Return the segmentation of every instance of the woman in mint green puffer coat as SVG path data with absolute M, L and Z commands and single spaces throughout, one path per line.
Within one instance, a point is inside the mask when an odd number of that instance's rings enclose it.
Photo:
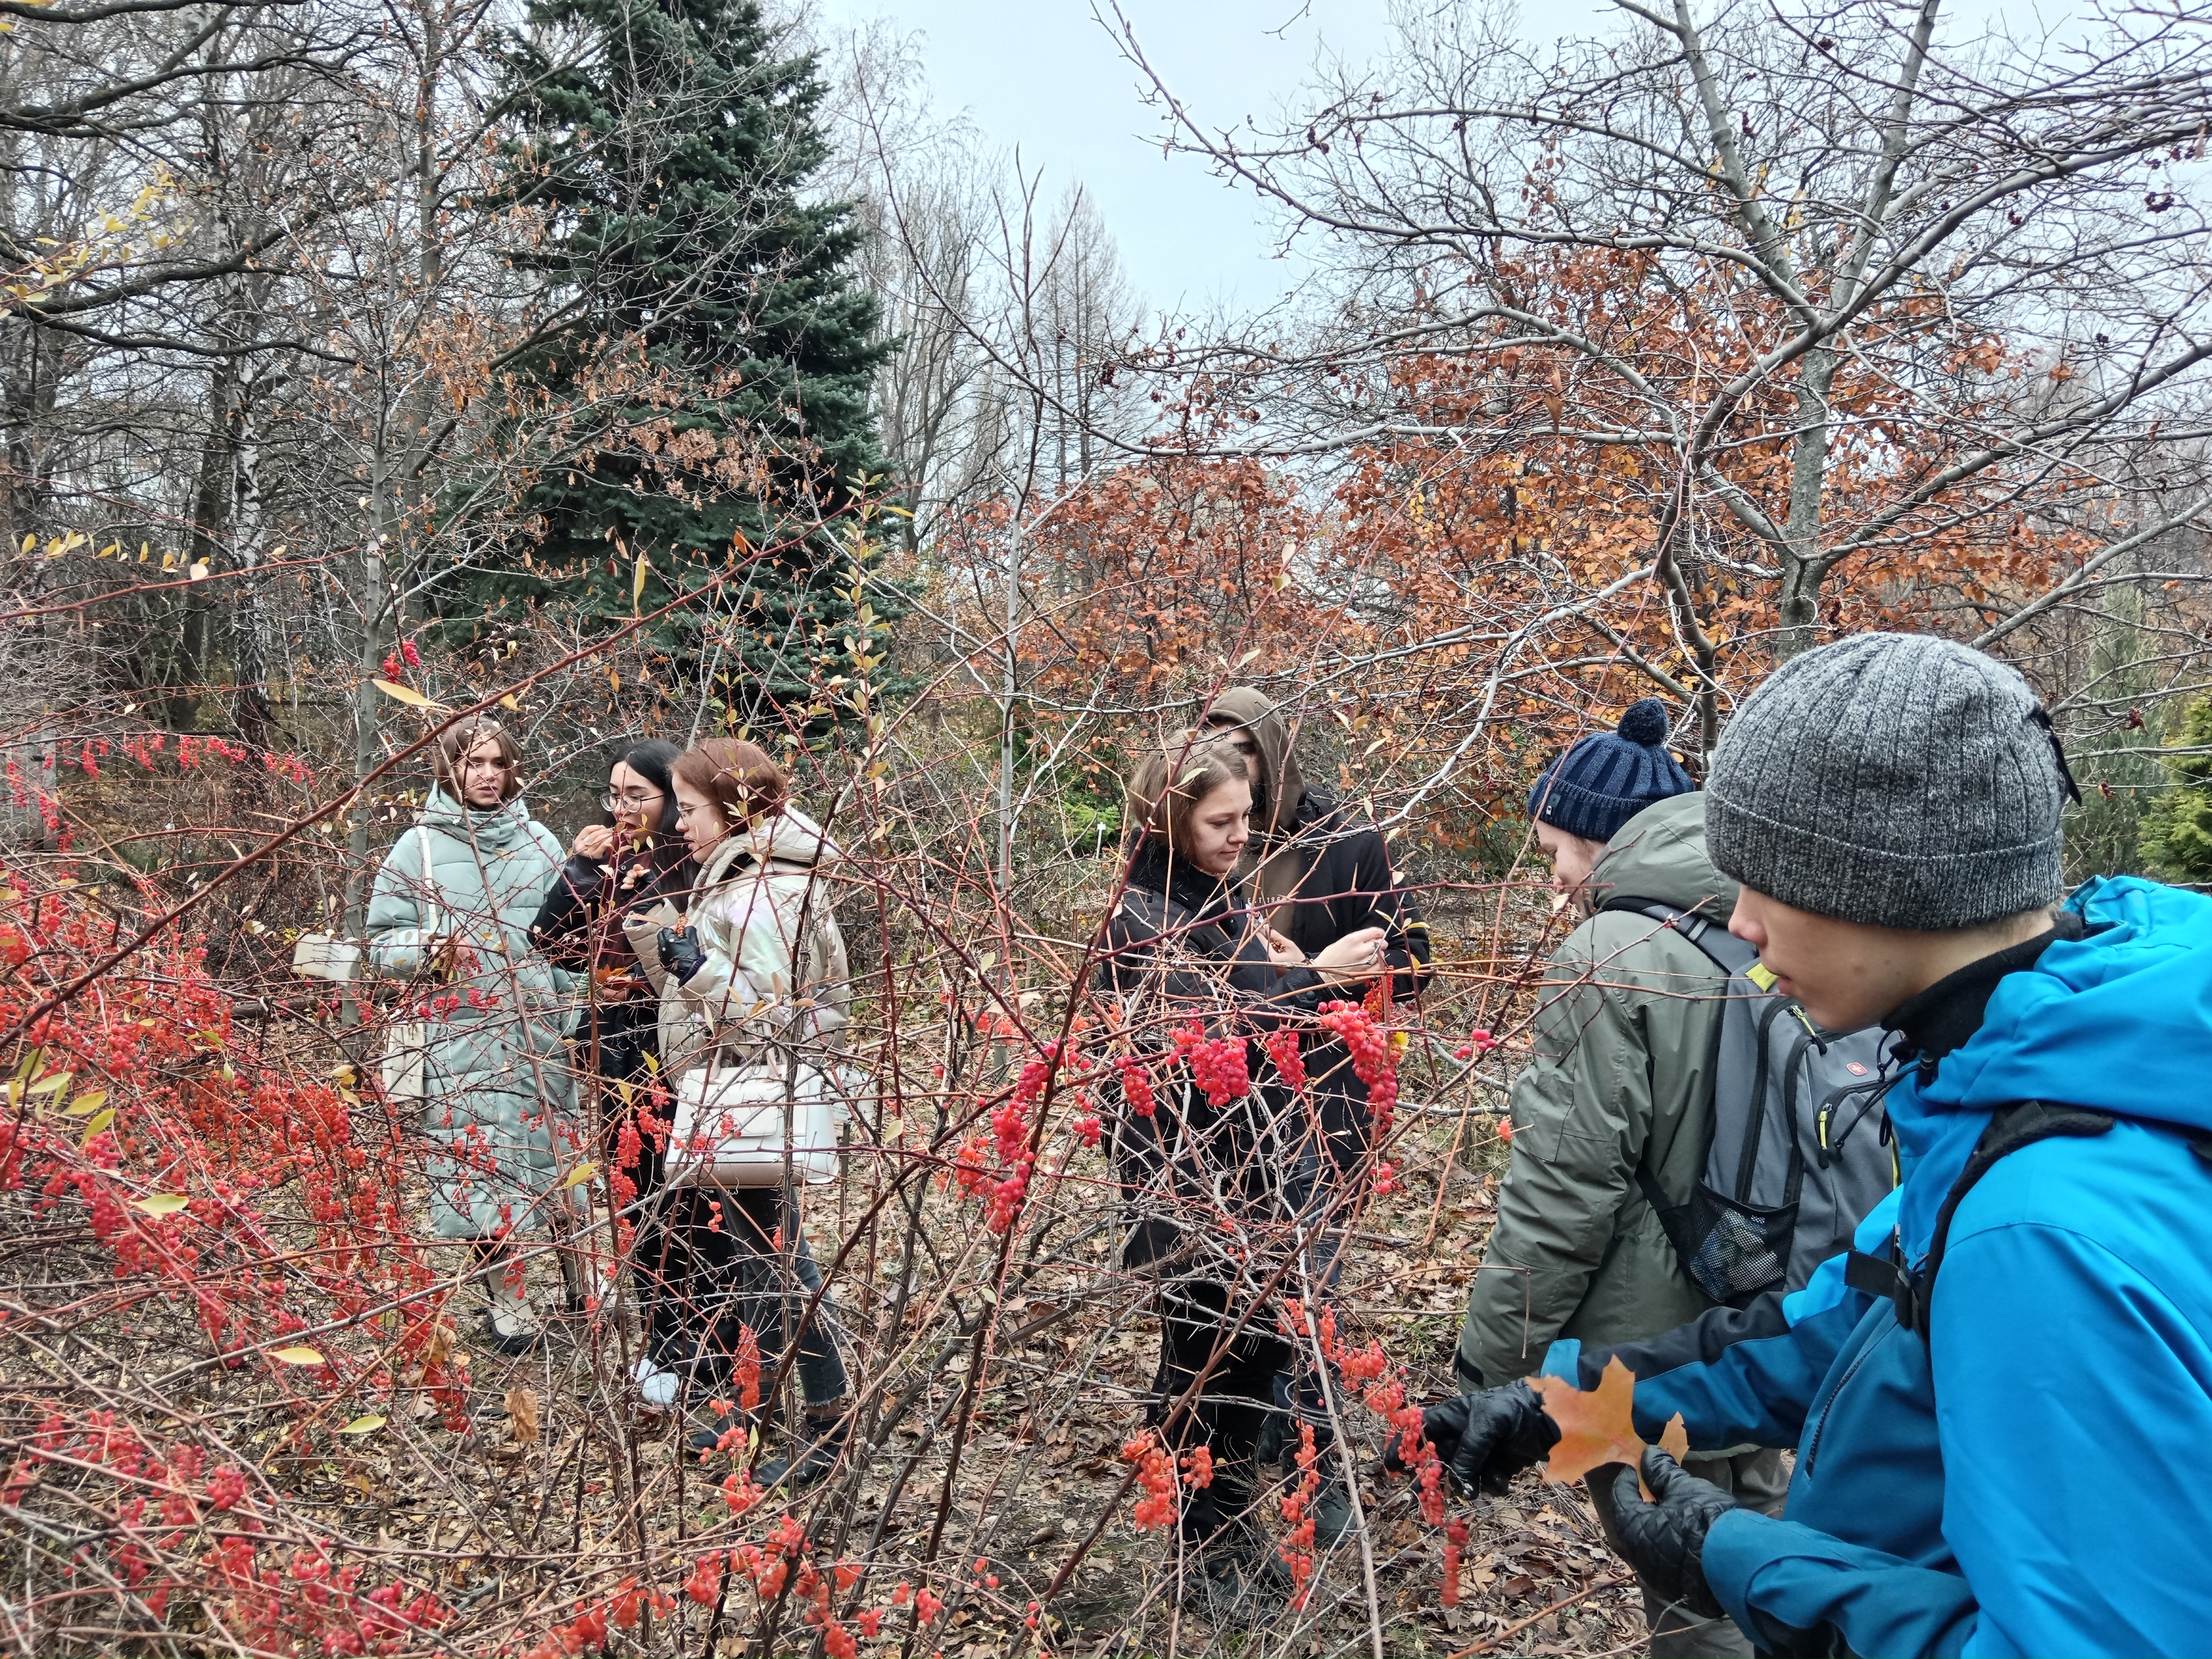
M 389 1090 L 422 1101 L 434 1231 L 441 1239 L 472 1242 L 486 1268 L 492 1340 L 507 1352 L 527 1350 L 543 1332 L 522 1293 L 520 1267 L 489 1272 L 511 1251 L 510 1235 L 544 1225 L 562 1239 L 572 1225 L 574 1192 L 559 1185 L 580 1155 L 575 1088 L 564 1043 L 570 981 L 532 947 L 528 931 L 563 857 L 559 842 L 520 799 L 519 748 L 495 722 L 467 721 L 442 735 L 435 752 L 436 788 L 381 865 L 367 917 L 368 967 L 378 977 L 409 987 L 392 1018 L 401 1024 L 385 1068 Z

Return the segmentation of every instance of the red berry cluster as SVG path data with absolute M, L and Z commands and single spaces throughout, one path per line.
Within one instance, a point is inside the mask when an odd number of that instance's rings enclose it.
M 1124 1057 L 1115 1060 L 1123 1099 L 1132 1113 L 1139 1118 L 1151 1118 L 1156 1112 L 1156 1101 L 1150 1074 L 1143 1060 L 1133 1057 Z
M 1301 1474 L 1297 1484 L 1280 1499 L 1281 1513 L 1290 1529 L 1278 1547 L 1278 1553 L 1292 1578 L 1293 1589 L 1291 1607 L 1302 1612 L 1307 1606 L 1315 1570 L 1316 1522 L 1310 1509 L 1320 1488 L 1321 1476 L 1313 1425 L 1303 1422 L 1299 1425 L 1300 1445 L 1296 1459 Z
M 1378 1144 L 1389 1137 L 1399 1091 L 1395 1062 L 1389 1033 L 1380 1027 L 1370 1011 L 1356 1003 L 1339 1000 L 1322 1004 L 1316 1022 L 1342 1042 L 1350 1052 L 1355 1073 L 1367 1089 L 1375 1138 Z
M 1441 1604 L 1448 1608 L 1455 1607 L 1460 1601 L 1462 1562 L 1468 1530 L 1465 1518 L 1455 1516 L 1448 1522 L 1443 1557 L 1443 1571 L 1440 1596 Z
M 1240 1037 L 1206 1038 L 1201 1027 L 1194 1023 L 1178 1027 L 1170 1035 L 1176 1054 L 1188 1060 L 1193 1081 L 1205 1094 L 1210 1106 L 1218 1110 L 1249 1091 L 1250 1083 L 1246 1044 Z
M 1174 1463 L 1152 1431 L 1146 1431 L 1124 1443 L 1121 1456 L 1137 1466 L 1137 1480 L 1146 1493 L 1136 1504 L 1132 1519 L 1139 1529 L 1164 1528 L 1175 1523 L 1178 1511 L 1176 1476 Z
M 1489 1029 L 1478 1027 L 1471 1030 L 1468 1042 L 1453 1050 L 1455 1059 L 1464 1060 L 1479 1059 L 1499 1045 L 1500 1041 Z
M 1294 1027 L 1282 1026 L 1268 1033 L 1261 1042 L 1279 1079 L 1295 1093 L 1303 1093 L 1307 1085 L 1307 1074 L 1303 1059 L 1299 1033 Z

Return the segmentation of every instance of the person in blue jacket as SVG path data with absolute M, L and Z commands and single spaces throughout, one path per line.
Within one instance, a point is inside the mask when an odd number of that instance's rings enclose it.
M 1589 1389 L 1613 1356 L 1634 1372 L 1637 1431 L 1650 1441 L 1679 1412 L 1692 1449 L 1753 1442 L 1797 1448 L 1783 1517 L 1745 1510 L 1653 1448 L 1643 1458 L 1649 1503 L 1627 1468 L 1602 1470 L 1619 1509 L 1614 1546 L 1644 1577 L 1710 1617 L 1726 1612 L 1767 1655 L 2186 1655 L 2212 1649 L 2212 1482 L 2195 1453 L 2212 1442 L 2212 897 L 2130 878 L 2092 882 L 2060 908 L 2060 811 L 2072 784 L 2045 718 L 2018 674 L 1966 647 L 1925 637 L 1869 635 L 1844 639 L 1787 664 L 1747 700 L 1719 745 L 1706 794 L 1711 856 L 1743 890 L 1731 927 L 1826 1029 L 1881 1024 L 1898 1033 L 1902 1070 L 1886 1101 L 1904 1181 L 1802 1291 L 1711 1312 L 1658 1338 L 1603 1350 L 1555 1341 L 1543 1369 Z M 1462 1484 L 1493 1491 L 1546 1455 L 1559 1432 L 1525 1382 L 1430 1407 L 1425 1430 Z

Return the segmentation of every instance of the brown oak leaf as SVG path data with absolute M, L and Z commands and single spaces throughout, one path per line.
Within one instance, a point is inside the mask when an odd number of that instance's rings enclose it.
M 1540 1376 L 1529 1380 L 1544 1399 L 1546 1411 L 1562 1431 L 1544 1471 L 1547 1481 L 1565 1484 L 1581 1480 L 1593 1469 L 1615 1462 L 1638 1468 L 1646 1443 L 1635 1432 L 1632 1414 L 1634 1376 L 1616 1356 L 1609 1358 L 1595 1390 L 1583 1392 L 1565 1378 Z M 1659 1445 L 1679 1461 L 1688 1450 L 1686 1425 L 1678 1413 L 1663 1429 Z

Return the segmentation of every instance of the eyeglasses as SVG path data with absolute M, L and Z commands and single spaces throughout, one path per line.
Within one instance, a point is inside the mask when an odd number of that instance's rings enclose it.
M 659 793 L 618 793 L 611 792 L 601 797 L 601 805 L 606 811 L 643 811 L 663 800 L 664 797 Z

